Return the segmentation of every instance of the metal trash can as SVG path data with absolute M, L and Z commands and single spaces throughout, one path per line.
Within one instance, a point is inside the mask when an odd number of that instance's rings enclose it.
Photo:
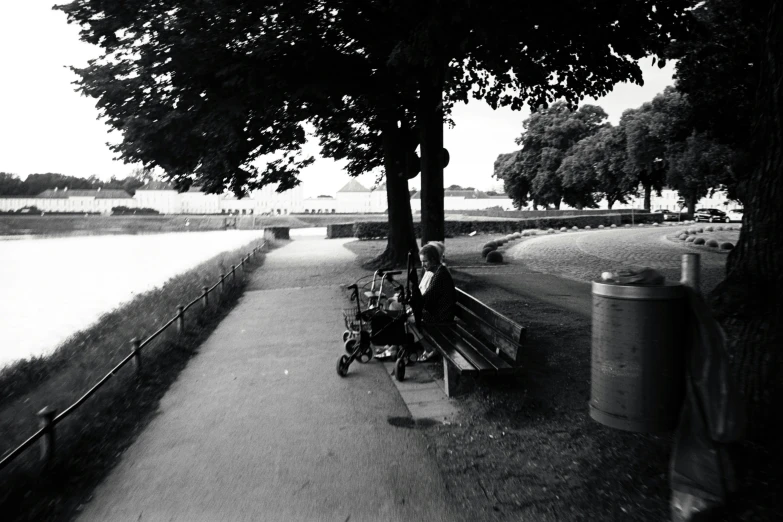
M 686 328 L 686 297 L 683 286 L 677 282 L 656 286 L 626 285 L 592 282 L 592 353 L 590 414 L 593 419 L 609 427 L 636 432 L 662 432 L 673 430 L 676 426 L 684 397 Z

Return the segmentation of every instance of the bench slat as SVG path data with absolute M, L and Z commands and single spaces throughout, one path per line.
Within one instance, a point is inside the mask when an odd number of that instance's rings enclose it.
M 457 316 L 470 327 L 476 329 L 485 340 L 497 348 L 515 364 L 520 362 L 521 356 L 521 348 L 519 344 L 511 341 L 504 335 L 485 322 L 478 316 L 468 309 L 458 305 L 457 308 Z
M 442 355 L 446 359 L 447 359 L 456 367 L 460 374 L 470 374 L 477 373 L 476 367 L 458 351 L 457 351 L 449 341 L 443 337 L 441 333 L 433 330 L 428 330 L 426 335 L 427 339 Z
M 463 291 L 457 288 L 457 302 L 465 308 L 469 310 L 488 324 L 501 332 L 513 342 L 519 344 L 524 340 L 525 328 L 491 308 L 484 303 Z
M 427 343 L 441 353 L 441 355 L 451 363 L 457 370 L 461 374 L 466 374 L 475 373 L 476 371 L 475 367 L 458 352 L 447 342 L 441 337 L 439 338 L 438 334 L 431 335 L 431 332 L 427 331 L 424 336 L 423 341 Z
M 495 353 L 491 347 L 487 345 L 480 339 L 476 337 L 462 325 L 456 324 L 452 334 L 464 340 L 477 349 L 485 359 L 496 368 L 497 373 L 502 374 L 508 374 L 516 372 L 517 368 L 513 367 L 501 357 Z
M 434 330 L 431 334 L 435 337 L 439 335 L 448 343 L 452 346 L 476 368 L 479 374 L 496 373 L 497 369 L 478 349 L 465 340 L 456 335 L 452 327 L 428 326 L 427 331 Z

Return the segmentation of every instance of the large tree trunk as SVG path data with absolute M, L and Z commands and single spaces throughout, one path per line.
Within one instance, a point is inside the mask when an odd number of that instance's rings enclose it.
M 644 193 L 644 209 L 648 211 L 649 212 L 651 208 L 651 202 L 652 186 L 650 185 L 643 185 Z
M 712 293 L 714 308 L 728 335 L 731 357 L 737 380 L 748 407 L 750 437 L 759 441 L 774 441 L 780 435 L 781 421 L 780 407 L 783 402 L 783 373 L 781 351 L 783 347 L 783 206 L 783 82 L 783 4 L 770 0 L 766 11 L 763 54 L 760 58 L 760 82 L 756 98 L 752 153 L 757 162 L 747 184 L 746 203 L 742 229 L 737 245 L 728 258 L 726 279 Z
M 410 194 L 408 188 L 408 170 L 412 167 L 406 163 L 409 157 L 406 140 L 401 131 L 397 128 L 396 121 L 389 121 L 383 126 L 382 137 L 384 156 L 384 165 L 386 177 L 389 230 L 386 249 L 383 253 L 366 264 L 367 269 L 402 267 L 406 266 L 408 252 L 417 249 L 410 202 Z
M 442 80 L 436 74 L 434 79 L 424 80 L 421 85 L 419 105 L 417 114 L 421 152 L 421 244 L 423 245 L 431 241 L 443 241 L 445 237 L 444 208 L 444 191 L 442 158 L 443 144 L 443 125 Z

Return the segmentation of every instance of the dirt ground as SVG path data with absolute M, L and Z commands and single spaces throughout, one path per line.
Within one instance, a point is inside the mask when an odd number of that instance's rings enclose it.
M 460 271 L 458 266 L 482 263 L 478 250 L 491 236 L 448 239 L 447 258 L 457 285 L 527 328 L 526 348 L 521 373 L 509 378 L 461 382 L 462 392 L 455 399 L 462 413 L 459 422 L 448 425 L 435 425 L 424 429 L 450 491 L 469 519 L 497 521 L 524 520 L 537 521 L 626 520 L 653 521 L 669 520 L 669 494 L 668 465 L 672 444 L 672 434 L 657 435 L 630 433 L 603 426 L 589 418 L 590 380 L 591 318 L 493 285 Z M 746 480 L 745 497 L 724 520 L 781 520 L 780 502 L 774 492 L 779 479 L 770 481 L 767 470 Z M 346 244 L 364 260 L 381 251 L 385 245 L 383 241 L 364 241 Z

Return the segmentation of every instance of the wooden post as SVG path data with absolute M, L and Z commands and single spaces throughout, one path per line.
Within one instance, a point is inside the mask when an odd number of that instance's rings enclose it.
M 39 422 L 39 426 L 44 429 L 41 439 L 41 460 L 48 465 L 53 461 L 55 450 L 55 441 L 54 420 L 57 410 L 47 406 L 38 412 Z
M 136 338 L 131 339 L 132 352 L 133 356 L 132 360 L 135 367 L 137 376 L 141 374 L 142 368 L 142 361 L 141 356 L 140 341 Z
M 185 331 L 185 314 L 184 307 L 180 305 L 177 308 L 177 330 L 178 334 L 183 334 Z
M 682 255 L 681 276 L 681 284 L 689 287 L 698 292 L 700 292 L 700 254 L 692 253 Z
M 453 397 L 456 391 L 456 388 L 458 376 L 458 372 L 456 368 L 443 356 L 444 386 L 447 397 Z
M 208 288 L 209 287 L 206 286 L 202 287 L 203 295 L 203 299 L 202 301 L 203 305 L 203 309 L 205 312 L 208 308 Z

